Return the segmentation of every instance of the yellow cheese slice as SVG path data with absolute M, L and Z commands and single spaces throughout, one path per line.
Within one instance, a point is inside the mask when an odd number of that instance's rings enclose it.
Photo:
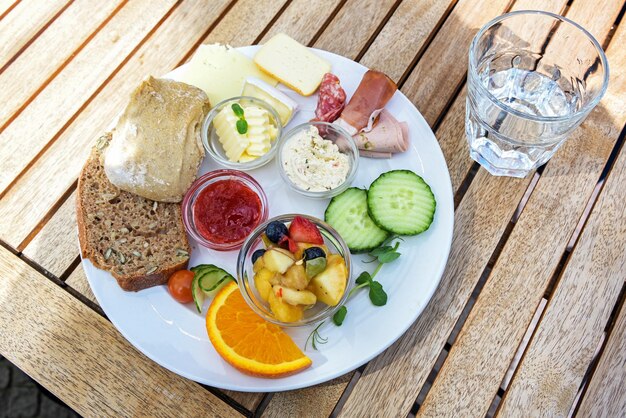
M 177 80 L 200 88 L 205 91 L 209 98 L 210 103 L 213 107 L 220 101 L 240 95 L 245 79 L 249 77 L 259 78 L 274 87 L 278 81 L 260 70 L 251 59 L 229 46 L 217 44 L 200 46 L 183 72 L 178 76 Z
M 306 47 L 284 33 L 278 33 L 270 39 L 259 49 L 254 58 L 254 62 L 265 71 L 302 95 L 309 96 L 315 92 L 321 83 L 324 74 L 331 71 L 331 64 L 317 55 Z

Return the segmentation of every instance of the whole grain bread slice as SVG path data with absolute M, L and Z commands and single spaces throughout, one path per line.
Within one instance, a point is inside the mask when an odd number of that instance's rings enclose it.
M 187 267 L 190 249 L 181 214 L 181 207 L 179 203 L 159 203 L 119 189 L 109 182 L 104 171 L 102 153 L 111 139 L 111 134 L 107 133 L 99 138 L 79 176 L 76 205 L 80 244 L 82 256 L 91 260 L 96 267 L 110 272 L 116 279 L 121 288 L 128 291 L 135 291 L 166 283 L 171 274 Z

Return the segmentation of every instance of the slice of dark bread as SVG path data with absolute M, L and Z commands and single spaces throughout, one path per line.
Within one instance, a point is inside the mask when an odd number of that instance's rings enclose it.
M 181 214 L 181 205 L 177 203 L 159 203 L 119 189 L 110 183 L 104 171 L 102 159 L 102 151 L 111 139 L 111 134 L 107 133 L 99 138 L 79 176 L 76 206 L 79 235 L 82 256 L 91 260 L 96 267 L 110 272 L 117 280 L 121 288 L 128 291 L 135 291 L 166 283 L 171 274 L 187 267 L 190 249 Z

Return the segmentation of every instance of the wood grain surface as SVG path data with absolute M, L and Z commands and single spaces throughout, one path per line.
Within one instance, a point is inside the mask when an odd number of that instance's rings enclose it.
M 318 33 L 324 29 L 328 21 L 332 19 L 337 8 L 342 6 L 341 0 L 320 0 L 315 2 L 315 7 L 311 7 L 311 2 L 308 0 L 293 0 L 288 6 L 259 41 L 260 44 L 264 43 L 273 36 L 282 32 L 287 34 L 294 39 L 306 45 L 310 44 Z
M 0 274 L 3 278 L 0 282 L 0 350 L 7 359 L 15 364 L 82 415 L 89 416 L 151 416 L 158 417 L 181 416 L 239 416 L 236 412 L 202 387 L 167 370 L 150 361 L 132 347 L 109 322 L 28 266 L 5 249 L 0 247 Z
M 583 399 L 578 415 L 584 417 L 596 416 L 607 417 L 626 417 L 626 396 L 624 396 L 624 389 L 626 385 L 626 351 L 624 347 L 624 341 L 626 341 L 626 304 L 623 304 L 613 331 L 611 335 L 604 353 L 594 374 L 588 390 Z
M 120 0 L 105 2 L 99 7 L 93 7 L 93 2 L 89 0 L 78 0 L 71 3 L 65 11 L 56 19 L 49 26 L 26 50 L 15 59 L 13 63 L 0 73 L 0 83 L 3 87 L 0 91 L 0 101 L 3 105 L 0 109 L 0 127 L 4 127 L 7 123 L 21 109 L 27 106 L 33 96 L 46 85 L 48 80 L 54 77 L 76 54 L 78 49 L 92 38 L 100 26 L 104 24 L 124 1 Z M 77 26 L 75 22 L 83 22 Z
M 614 238 L 626 235 L 626 206 L 619 202 L 626 196 L 626 148 L 624 148 L 605 184 L 601 197 L 596 204 L 579 241 L 546 309 L 540 323 L 500 407 L 500 412 L 504 417 L 520 410 L 532 415 L 541 413 L 554 416 L 567 416 L 589 365 L 604 335 L 604 329 L 624 283 L 626 267 L 626 241 Z M 610 107 L 614 109 L 624 109 L 626 93 L 626 50 L 622 47 L 626 41 L 626 31 L 623 26 L 615 35 L 608 52 L 614 70 L 611 90 L 602 106 L 606 106 L 613 100 Z
M 0 42 L 0 71 L 5 68 L 8 63 L 28 45 L 53 18 L 67 6 L 69 0 L 53 0 L 42 2 L 35 0 L 21 0 L 0 22 L 0 34 L 3 34 L 3 38 L 12 41 Z
M 58 277 L 62 276 L 70 265 L 78 255 L 78 242 L 75 206 L 76 192 L 73 192 L 60 207 L 54 215 L 31 241 L 23 251 L 24 255 Z
M 550 161 L 542 175 L 476 303 L 419 412 L 418 416 L 433 416 L 457 413 L 472 413 L 483 414 L 487 412 L 549 282 L 560 260 L 569 239 L 574 230 L 626 119 L 614 119 L 601 104 Z M 606 5 L 606 13 L 595 15 L 592 11 L 595 5 L 585 2 L 574 2 L 567 14 L 585 26 L 601 40 L 606 37 L 621 7 Z M 612 91 L 614 95 L 623 95 L 626 91 Z
M 452 7 L 456 4 L 457 0 L 430 0 L 426 1 L 403 1 L 394 12 L 359 62 L 369 68 L 382 70 L 392 79 L 397 82 L 401 82 L 403 75 L 412 69 L 413 61 L 417 59 L 428 45 L 430 39 L 436 35 L 438 26 L 444 21 Z
M 367 46 L 369 42 L 376 34 L 388 15 L 398 3 L 396 0 L 348 0 L 335 16 L 332 21 L 313 45 L 317 48 L 323 49 L 351 59 L 356 59 L 358 54 Z

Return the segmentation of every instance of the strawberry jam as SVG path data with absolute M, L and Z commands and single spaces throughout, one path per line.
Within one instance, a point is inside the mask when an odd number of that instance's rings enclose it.
M 245 239 L 261 221 L 262 215 L 262 204 L 258 195 L 248 186 L 238 180 L 220 180 L 206 186 L 199 194 L 193 208 L 193 216 L 198 233 L 208 241 L 220 244 L 227 244 L 239 242 Z

